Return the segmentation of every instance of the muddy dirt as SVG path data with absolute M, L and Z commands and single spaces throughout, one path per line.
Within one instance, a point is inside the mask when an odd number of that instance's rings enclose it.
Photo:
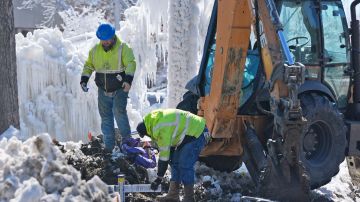
M 101 138 L 95 138 L 90 143 L 82 144 L 80 150 L 74 150 L 66 151 L 64 145 L 54 140 L 54 142 L 66 156 L 67 162 L 82 173 L 82 179 L 86 180 L 90 180 L 93 176 L 98 175 L 103 181 L 109 185 L 113 185 L 117 184 L 117 175 L 121 173 L 126 175 L 126 183 L 131 184 L 146 184 L 150 183 L 148 173 L 146 169 L 140 166 L 131 163 L 120 151 L 114 152 L 111 154 L 104 151 Z M 244 200 L 244 196 L 251 196 L 256 197 L 255 186 L 246 170 L 240 169 L 230 173 L 216 171 L 208 167 L 203 163 L 196 163 L 196 173 L 195 196 L 196 201 L 257 201 L 255 200 Z M 154 201 L 158 193 L 128 193 L 126 196 L 126 201 L 135 202 L 147 202 Z M 312 201 L 333 201 L 325 197 L 312 191 L 310 197 Z M 165 194 L 169 186 L 169 177 L 167 174 L 162 184 L 162 189 Z M 180 198 L 184 197 L 182 187 L 180 193 Z
M 131 184 L 146 184 L 150 183 L 148 174 L 146 169 L 140 166 L 131 163 L 120 151 L 111 153 L 106 153 L 104 150 L 101 136 L 93 138 L 89 143 L 82 144 L 80 150 L 76 150 L 66 151 L 64 145 L 54 139 L 54 144 L 58 146 L 65 155 L 68 163 L 81 172 L 82 179 L 86 180 L 90 180 L 93 176 L 98 175 L 103 181 L 109 185 L 113 185 L 117 184 L 117 174 L 125 174 L 126 178 L 126 183 Z M 207 167 L 203 164 L 198 163 L 196 166 L 196 175 L 198 182 L 195 186 L 195 195 L 196 201 L 218 201 L 221 196 L 225 196 L 225 198 L 230 200 L 233 196 L 234 193 L 244 193 L 251 194 L 252 190 L 251 186 L 240 183 L 233 184 L 233 181 L 242 181 L 247 183 L 251 181 L 248 176 L 241 174 L 228 174 L 219 172 Z M 158 193 L 128 193 L 126 196 L 126 201 L 137 202 L 147 202 L 154 201 Z M 164 193 L 166 193 L 169 187 L 169 176 L 166 176 L 161 186 Z M 183 189 L 181 189 L 180 196 L 183 196 Z
M 146 184 L 150 183 L 148 174 L 146 169 L 140 166 L 133 164 L 119 151 L 111 154 L 104 151 L 101 136 L 98 136 L 88 143 L 82 144 L 80 150 L 76 150 L 66 151 L 64 145 L 58 141 L 54 140 L 55 145 L 57 145 L 65 155 L 68 163 L 81 172 L 82 179 L 86 180 L 90 180 L 93 176 L 98 175 L 103 181 L 109 185 L 113 185 L 117 184 L 117 174 L 125 174 L 126 178 L 126 183 L 131 184 Z M 250 178 L 241 174 L 222 174 L 207 167 L 203 164 L 198 163 L 196 166 L 196 176 L 199 181 L 195 186 L 195 193 L 196 201 L 216 201 L 219 199 L 219 195 L 227 195 L 226 199 L 231 199 L 233 193 L 251 193 L 248 185 L 246 189 L 241 188 L 244 187 L 241 183 L 233 184 L 232 181 L 245 181 L 249 182 Z M 150 193 L 128 193 L 126 196 L 126 201 L 137 202 L 146 202 L 155 201 L 155 199 L 158 194 Z M 169 187 L 169 176 L 166 176 L 162 184 L 162 190 L 166 193 Z M 180 195 L 183 196 L 183 189 L 181 189 Z
M 111 153 L 108 153 L 104 150 L 101 136 L 98 136 L 88 143 L 82 144 L 80 150 L 73 150 L 67 151 L 62 143 L 54 140 L 54 144 L 58 146 L 62 152 L 66 155 L 67 163 L 71 165 L 75 168 L 80 171 L 82 179 L 86 180 L 90 180 L 93 176 L 97 175 L 108 185 L 117 185 L 117 174 L 125 174 L 127 184 L 149 184 L 149 177 L 146 169 L 142 167 L 132 163 L 119 151 Z M 126 201 L 132 201 L 141 202 L 154 201 L 157 194 L 149 193 L 129 193 L 126 197 Z M 163 189 L 167 190 L 169 185 L 168 180 L 163 183 Z

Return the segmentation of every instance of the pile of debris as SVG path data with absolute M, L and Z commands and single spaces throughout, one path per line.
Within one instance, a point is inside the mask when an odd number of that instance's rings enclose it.
M 81 173 L 81 178 L 87 181 L 96 175 L 108 185 L 117 185 L 117 176 L 120 174 L 124 174 L 126 179 L 126 184 L 149 184 L 149 177 L 146 169 L 138 165 L 133 163 L 116 147 L 112 153 L 105 152 L 103 144 L 103 139 L 101 135 L 96 137 L 92 137 L 89 143 L 81 144 L 80 148 L 74 148 L 67 150 L 64 144 L 54 140 L 53 143 L 59 147 L 66 157 L 67 163 L 71 165 Z M 126 197 L 127 201 L 153 201 L 157 194 L 151 193 L 130 193 Z M 168 190 L 168 181 L 164 183 L 164 188 Z
M 124 174 L 126 177 L 127 184 L 149 184 L 151 180 L 146 169 L 133 163 L 122 153 L 116 149 L 111 153 L 106 153 L 104 150 L 102 136 L 92 137 L 90 142 L 81 145 L 79 149 L 66 150 L 63 144 L 56 141 L 54 141 L 55 145 L 59 146 L 61 150 L 66 156 L 67 162 L 81 172 L 82 179 L 87 180 L 91 179 L 95 175 L 99 176 L 103 181 L 109 185 L 113 185 L 117 184 L 117 174 Z M 223 197 L 224 197 L 230 201 L 234 201 L 243 195 L 239 193 L 252 194 L 254 189 L 250 177 L 245 170 L 232 173 L 222 173 L 207 167 L 202 163 L 196 163 L 196 171 L 197 183 L 195 186 L 195 191 L 196 201 L 216 201 Z M 154 201 L 157 194 L 155 193 L 128 193 L 126 197 L 127 201 Z M 169 185 L 169 176 L 167 175 L 162 185 L 162 191 L 167 192 Z
M 130 184 L 134 184 L 147 183 L 149 181 L 147 172 L 144 168 L 132 163 L 127 160 L 126 156 L 121 153 L 120 150 L 117 150 L 112 153 L 106 153 L 102 145 L 102 138 L 94 138 L 94 140 L 86 144 L 82 144 L 81 149 L 80 149 L 84 155 L 83 158 L 77 159 L 73 159 L 71 155 L 67 158 L 69 164 L 73 165 L 76 169 L 80 170 L 81 173 L 84 179 L 91 179 L 94 175 L 98 175 L 106 184 L 112 185 L 117 183 L 117 175 L 121 173 L 121 174 L 125 174 L 127 180 Z
M 90 142 L 83 144 L 77 149 L 72 148 L 68 149 L 61 143 L 54 141 L 55 144 L 60 147 L 61 151 L 65 154 L 67 162 L 75 168 L 80 171 L 82 179 L 88 180 L 96 175 L 108 185 L 117 185 L 117 174 L 124 174 L 126 177 L 126 183 L 131 184 L 148 184 L 156 176 L 149 177 L 148 170 L 138 165 L 133 163 L 122 153 L 116 149 L 111 153 L 106 153 L 103 147 L 102 136 L 94 137 Z M 196 201 L 258 201 L 250 196 L 256 196 L 256 188 L 244 166 L 237 170 L 229 173 L 217 171 L 208 167 L 203 163 L 199 162 L 196 165 L 196 173 L 195 196 Z M 154 201 L 158 193 L 126 193 L 126 201 L 134 201 L 139 202 Z M 311 192 L 311 197 L 313 201 L 332 201 L 323 196 L 315 192 Z M 162 186 L 162 190 L 166 193 L 169 186 L 169 172 L 168 171 Z M 157 170 L 151 169 L 153 175 Z M 184 196 L 181 191 L 181 196 Z
M 146 169 L 138 165 L 134 164 L 122 153 L 116 149 L 111 153 L 106 153 L 104 150 L 103 141 L 101 136 L 90 138 L 93 140 L 83 145 L 78 149 L 66 150 L 63 144 L 56 141 L 54 141 L 55 145 L 59 146 L 61 151 L 65 154 L 68 163 L 78 170 L 80 171 L 82 179 L 88 180 L 96 175 L 108 185 L 115 185 L 117 182 L 117 174 L 124 174 L 128 184 L 149 184 L 150 182 L 149 175 Z M 254 192 L 254 187 L 252 184 L 250 177 L 245 170 L 231 173 L 222 173 L 207 167 L 202 163 L 196 163 L 196 171 L 197 183 L 195 186 L 195 191 L 196 201 L 215 201 L 222 197 L 234 201 L 242 195 L 240 193 L 250 194 Z M 126 197 L 127 201 L 154 201 L 157 194 L 155 193 L 128 193 Z M 169 185 L 169 176 L 167 175 L 162 185 L 162 191 L 167 192 Z
M 153 179 L 150 178 L 147 170 L 129 160 L 127 156 L 120 151 L 120 149 L 115 148 L 112 153 L 106 153 L 104 149 L 102 136 L 92 137 L 88 143 L 82 145 L 77 149 L 66 150 L 64 145 L 54 140 L 54 142 L 66 156 L 67 163 L 71 165 L 75 168 L 80 171 L 82 179 L 88 181 L 96 175 L 108 185 L 117 185 L 117 174 L 124 174 L 126 179 L 126 184 L 149 184 Z M 237 170 L 229 173 L 217 171 L 208 167 L 203 163 L 199 162 L 196 165 L 196 173 L 195 196 L 196 201 L 217 201 L 221 200 L 228 201 L 257 201 L 248 196 L 256 196 L 256 188 L 244 166 Z M 158 193 L 126 193 L 126 201 L 154 201 Z M 169 172 L 168 171 L 162 186 L 163 192 L 167 192 L 169 185 Z M 328 200 L 322 196 L 312 192 L 312 199 L 315 201 Z M 250 200 L 243 200 L 248 197 Z M 154 175 L 156 170 L 152 170 Z M 179 195 L 183 196 L 183 192 Z

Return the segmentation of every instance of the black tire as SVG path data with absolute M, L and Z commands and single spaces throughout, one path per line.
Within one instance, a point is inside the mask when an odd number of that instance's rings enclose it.
M 339 172 L 339 164 L 344 161 L 346 145 L 346 128 L 341 114 L 334 103 L 332 102 L 325 96 L 313 93 L 300 94 L 301 105 L 304 116 L 308 120 L 307 128 L 302 136 L 300 157 L 309 175 L 310 179 L 311 188 L 314 189 L 326 184 Z
M 223 172 L 231 172 L 236 170 L 240 167 L 242 163 L 241 159 L 243 159 L 239 156 L 228 156 L 216 155 L 212 155 L 214 156 L 199 157 L 199 161 L 205 163 L 206 165 L 207 166 L 212 168 L 215 170 Z

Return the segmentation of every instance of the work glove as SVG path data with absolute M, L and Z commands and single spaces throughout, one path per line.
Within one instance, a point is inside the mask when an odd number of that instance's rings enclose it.
M 160 185 L 162 181 L 162 177 L 160 177 L 158 176 L 151 184 L 151 189 L 155 191 L 156 190 L 157 190 L 159 185 Z
M 133 77 L 132 75 L 128 75 L 128 74 L 124 76 L 123 84 L 122 87 L 124 91 L 125 92 L 129 92 L 129 90 L 130 90 L 133 78 Z
M 83 91 L 84 92 L 88 92 L 88 88 L 86 83 L 84 82 L 80 83 L 80 84 Z
M 80 83 L 81 87 L 84 92 L 88 92 L 88 88 L 87 85 L 89 78 L 88 76 L 81 76 L 81 80 Z
M 128 83 L 127 82 L 123 82 L 122 87 L 124 91 L 125 92 L 129 92 L 129 91 L 131 87 L 132 86 Z

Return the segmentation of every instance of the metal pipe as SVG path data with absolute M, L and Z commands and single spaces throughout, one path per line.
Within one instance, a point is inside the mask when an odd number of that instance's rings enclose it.
M 350 7 L 351 13 L 351 21 L 355 21 L 357 20 L 356 17 L 356 7 L 360 2 L 360 0 L 356 0 L 352 2 Z
M 290 50 L 287 43 L 282 30 L 279 30 L 277 33 L 280 41 L 285 55 L 289 64 L 289 65 L 293 65 L 294 63 L 294 61 L 292 57 L 291 58 Z
M 354 81 L 353 102 L 354 104 L 359 103 L 360 103 L 360 37 L 360 24 L 356 17 L 356 7 L 360 2 L 360 0 L 356 0 L 350 5 L 351 11 L 351 41 L 352 49 L 351 53 L 352 59 L 351 57 L 352 66 L 354 71 L 354 75 L 353 77 Z
M 273 0 L 266 0 L 266 4 L 267 8 L 268 8 L 272 23 L 273 23 L 276 29 L 276 31 L 278 35 L 278 37 L 281 43 L 282 48 L 289 65 L 293 65 L 294 63 L 294 61 L 292 57 L 291 58 L 290 50 L 287 43 L 283 33 L 283 26 L 280 20 L 280 18 L 276 8 L 275 4 Z

